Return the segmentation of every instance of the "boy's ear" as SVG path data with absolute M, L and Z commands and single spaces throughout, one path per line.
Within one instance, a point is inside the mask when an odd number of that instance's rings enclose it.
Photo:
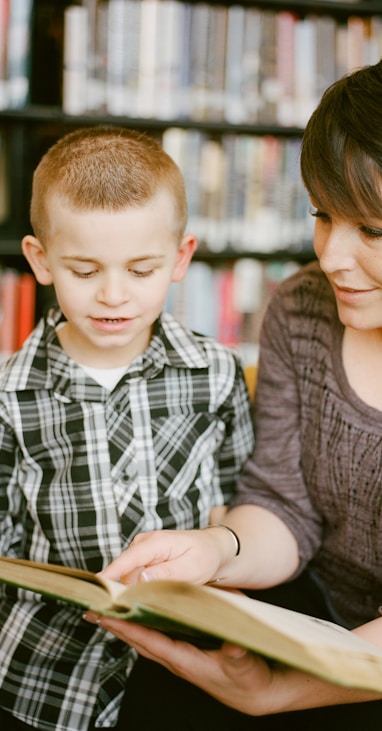
M 172 278 L 173 282 L 181 281 L 185 275 L 189 264 L 197 248 L 198 244 L 197 238 L 191 234 L 186 234 L 183 238 L 177 254 L 177 258 Z
M 47 261 L 46 252 L 39 240 L 35 236 L 27 235 L 22 240 L 21 246 L 23 254 L 30 266 L 39 284 L 44 285 L 49 285 L 53 283 L 52 275 L 51 275 Z

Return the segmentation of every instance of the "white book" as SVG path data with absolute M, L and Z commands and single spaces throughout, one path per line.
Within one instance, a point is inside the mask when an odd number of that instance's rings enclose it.
M 7 105 L 11 108 L 20 108 L 28 102 L 29 94 L 30 59 L 31 45 L 31 35 L 33 4 L 33 0 L 10 0 L 9 11 L 8 41 L 7 50 Z
M 141 9 L 140 41 L 139 62 L 139 75 L 137 108 L 138 116 L 145 118 L 151 118 L 156 116 L 156 110 L 158 107 L 158 103 L 156 87 L 157 77 L 157 52 L 156 54 L 157 40 L 158 16 L 159 12 L 160 0 L 141 0 Z
M 62 101 L 63 111 L 70 115 L 78 115 L 87 111 L 88 52 L 88 10 L 83 6 L 70 5 L 64 10 L 64 37 L 63 60 L 63 97 Z
M 297 21 L 295 25 L 295 45 L 294 68 L 295 124 L 299 126 L 304 127 L 318 103 L 317 84 L 317 30 L 316 19 L 312 17 L 307 17 Z

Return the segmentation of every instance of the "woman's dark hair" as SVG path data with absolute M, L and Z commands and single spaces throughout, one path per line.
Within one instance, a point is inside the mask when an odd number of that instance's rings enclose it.
M 341 78 L 327 89 L 307 125 L 303 137 L 301 151 L 301 174 L 308 192 L 317 208 L 354 218 L 358 216 L 375 216 L 382 217 L 382 60 L 378 64 L 365 67 Z

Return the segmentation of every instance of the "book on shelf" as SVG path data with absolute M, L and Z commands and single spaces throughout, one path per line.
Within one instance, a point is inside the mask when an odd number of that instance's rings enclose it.
M 243 118 L 246 123 L 256 123 L 258 118 L 259 104 L 259 80 L 260 58 L 261 32 L 261 11 L 254 7 L 247 7 L 245 13 L 245 23 L 243 41 L 243 52 L 241 64 L 242 70 L 242 79 L 241 88 L 244 107 L 244 113 Z
M 190 24 L 190 55 L 189 59 L 190 65 L 190 118 L 202 121 L 207 119 L 208 91 L 208 77 L 207 73 L 209 50 L 209 39 L 212 26 L 213 9 L 212 6 L 205 2 L 192 4 Z
M 295 121 L 294 97 L 295 87 L 294 81 L 295 73 L 294 65 L 295 45 L 295 27 L 298 20 L 296 15 L 291 11 L 285 10 L 277 14 L 276 21 L 276 71 L 279 87 L 279 94 L 277 104 L 277 123 L 281 125 L 293 125 Z
M 86 91 L 87 111 L 106 111 L 106 80 L 108 16 L 109 4 L 108 0 L 82 0 L 82 5 L 86 9 L 88 17 L 88 25 L 87 76 L 87 87 Z
M 88 32 L 88 24 L 89 18 L 88 9 L 84 6 L 69 5 L 64 12 L 64 36 L 63 59 L 63 111 L 70 115 L 78 115 L 87 111 L 88 105 L 87 91 L 88 73 L 88 47 L 89 43 Z
M 7 77 L 8 73 L 7 66 L 8 44 L 8 34 L 9 12 L 9 0 L 0 0 L 0 109 L 5 109 L 8 105 L 7 82 Z
M 140 23 L 139 52 L 139 67 L 137 97 L 137 115 L 143 118 L 150 118 L 155 116 L 157 101 L 157 92 L 156 87 L 157 73 L 157 40 L 159 16 L 161 3 L 160 0 L 141 0 L 140 7 L 141 18 Z
M 247 11 L 243 6 L 234 4 L 228 7 L 227 24 L 227 32 L 225 62 L 225 82 L 224 115 L 226 120 L 232 124 L 245 122 L 245 102 L 242 85 L 243 81 L 244 39 Z
M 29 86 L 31 55 L 31 32 L 33 12 L 33 0 L 9 0 L 7 43 L 7 73 L 6 88 L 7 106 L 11 108 L 21 108 L 29 101 Z
M 139 26 L 135 23 L 139 16 L 140 4 L 124 0 L 110 0 L 107 7 L 106 28 L 105 34 L 107 47 L 106 54 L 106 105 L 108 113 L 115 115 L 129 115 L 133 116 L 136 112 L 136 89 L 138 81 L 134 81 L 133 77 L 136 72 L 139 44 Z
M 15 349 L 20 348 L 33 329 L 35 322 L 36 285 L 36 280 L 33 274 L 29 272 L 24 272 L 19 275 L 18 288 L 18 321 L 16 329 L 16 336 Z
M 21 273 L 14 269 L 6 268 L 0 272 L 0 361 L 7 360 L 23 343 L 33 329 L 35 321 L 36 281 L 32 273 L 28 272 Z
M 18 322 L 18 296 L 19 274 L 16 270 L 10 269 L 4 269 L 0 274 L 0 360 L 6 359 L 16 350 Z
M 89 571 L 5 557 L 0 557 L 0 582 L 27 590 L 26 596 L 30 599 L 30 591 L 107 616 L 120 618 L 160 630 L 172 636 L 184 639 L 203 647 L 218 648 L 222 641 L 227 641 L 270 659 L 306 671 L 335 683 L 382 692 L 382 651 L 353 633 L 333 623 L 250 598 L 241 592 L 208 586 L 198 586 L 181 581 L 159 580 L 126 586 L 103 578 Z
M 311 16 L 307 16 L 302 19 L 297 20 L 295 24 L 295 40 L 294 44 L 295 48 L 294 59 L 294 85 L 295 107 L 294 120 L 299 126 L 304 127 L 315 108 L 319 100 L 317 97 L 317 26 L 316 18 Z
M 183 26 L 185 19 L 185 3 L 177 0 L 162 0 L 158 14 L 156 40 L 156 89 L 155 96 L 156 100 L 155 111 L 155 117 L 162 119 L 174 119 L 181 115 L 182 107 L 180 95 L 182 86 L 182 52 Z
M 206 58 L 206 103 L 204 113 L 206 120 L 223 120 L 225 109 L 225 74 L 226 70 L 225 65 L 228 16 L 228 8 L 218 4 L 212 4 L 210 8 L 208 34 L 208 40 Z

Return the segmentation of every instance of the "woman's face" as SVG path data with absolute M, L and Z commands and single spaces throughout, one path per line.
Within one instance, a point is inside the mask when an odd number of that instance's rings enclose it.
M 359 220 L 343 217 L 337 214 L 315 208 L 314 202 L 310 212 L 315 217 L 314 248 L 322 270 L 326 275 L 333 289 L 336 299 L 339 317 L 345 326 L 363 330 L 382 328 L 382 217 Z

